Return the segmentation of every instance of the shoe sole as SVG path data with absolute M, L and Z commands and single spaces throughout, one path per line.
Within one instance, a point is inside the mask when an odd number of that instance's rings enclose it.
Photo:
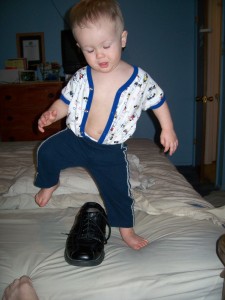
M 100 264 L 101 264 L 104 259 L 105 255 L 104 251 L 102 251 L 101 256 L 100 255 L 97 259 L 93 260 L 87 260 L 89 261 L 81 260 L 76 260 L 69 258 L 65 250 L 64 257 L 66 262 L 71 265 L 76 266 L 87 267 L 96 266 Z

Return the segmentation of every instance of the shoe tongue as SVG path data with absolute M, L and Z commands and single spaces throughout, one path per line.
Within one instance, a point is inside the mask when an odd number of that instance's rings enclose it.
M 99 212 L 99 209 L 95 208 L 88 208 L 87 211 L 88 213 L 92 213 Z

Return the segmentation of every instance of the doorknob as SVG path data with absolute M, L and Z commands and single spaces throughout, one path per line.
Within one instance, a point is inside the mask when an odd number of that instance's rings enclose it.
M 212 102 L 214 99 L 212 96 L 208 97 L 207 96 L 199 97 L 197 95 L 196 100 L 196 102 L 200 102 L 207 103 L 207 101 L 208 101 Z

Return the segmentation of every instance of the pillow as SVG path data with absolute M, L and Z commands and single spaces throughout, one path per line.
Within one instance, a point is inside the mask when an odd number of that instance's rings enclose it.
M 98 189 L 95 183 L 92 178 L 87 171 L 83 168 L 79 167 L 75 168 L 69 168 L 61 172 L 60 177 L 60 185 L 54 193 L 54 195 L 69 194 L 74 193 L 78 193 L 99 194 Z M 27 168 L 15 178 L 14 182 L 9 189 L 7 194 L 3 196 L 13 196 L 23 194 L 35 194 L 39 191 L 38 187 L 34 186 L 35 168 L 33 164 Z M 145 189 L 153 184 L 153 180 L 150 179 L 142 175 L 143 168 L 140 163 L 138 157 L 132 154 L 128 154 L 128 158 L 130 169 L 130 181 L 132 189 L 136 188 Z

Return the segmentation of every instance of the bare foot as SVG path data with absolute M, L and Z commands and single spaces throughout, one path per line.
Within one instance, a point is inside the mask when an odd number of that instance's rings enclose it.
M 135 250 L 138 250 L 144 247 L 148 244 L 148 240 L 145 239 L 139 236 L 134 232 L 133 228 L 120 228 L 120 233 L 123 239 L 128 246 Z
M 36 202 L 40 207 L 44 207 L 49 201 L 54 191 L 57 189 L 58 185 L 58 184 L 54 186 L 49 188 L 44 188 L 40 189 L 40 191 L 36 194 L 35 199 Z
M 38 297 L 33 287 L 32 282 L 30 278 L 26 276 L 22 276 L 21 278 L 15 280 L 5 289 L 2 300 L 38 300 Z

